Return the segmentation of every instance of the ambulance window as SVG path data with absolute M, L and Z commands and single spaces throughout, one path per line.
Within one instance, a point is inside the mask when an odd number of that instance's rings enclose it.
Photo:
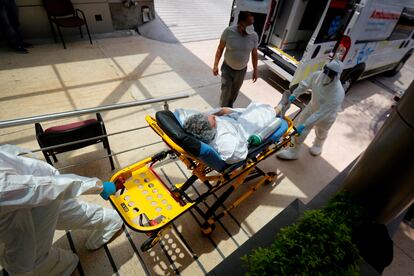
M 298 28 L 300 30 L 315 30 L 320 20 L 322 14 L 326 6 L 327 2 L 327 0 L 316 0 L 312 1 L 306 1 L 308 2 L 304 13 Z
M 244 2 L 263 2 L 261 3 L 265 2 L 269 2 L 269 0 L 247 0 Z
M 345 29 L 347 23 L 351 16 L 353 12 L 352 7 L 352 1 L 344 0 L 332 0 L 329 5 L 329 8 L 323 22 L 315 41 L 315 43 L 320 43 L 339 40 L 343 33 Z
M 411 33 L 414 29 L 414 9 L 405 8 L 402 12 L 402 13 L 394 29 L 389 38 L 389 40 L 398 40 L 405 39 L 409 38 Z
M 239 4 L 240 6 L 244 5 L 248 5 L 253 10 L 248 9 L 248 10 L 253 12 L 255 8 L 260 7 L 267 7 L 270 0 L 240 0 L 236 1 L 237 4 L 235 5 Z

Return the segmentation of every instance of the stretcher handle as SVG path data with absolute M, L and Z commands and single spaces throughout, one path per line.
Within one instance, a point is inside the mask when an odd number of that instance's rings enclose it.
M 171 150 L 167 151 L 163 151 L 156 154 L 151 157 L 151 158 L 153 162 L 160 161 L 166 158 L 168 155 L 169 154 L 173 153 L 173 151 Z
M 168 154 L 169 153 L 165 151 L 161 151 L 163 152 L 160 152 L 156 154 L 151 157 L 152 161 L 159 161 L 165 159 Z
M 294 103 L 299 109 L 294 115 L 292 119 L 292 123 L 294 121 L 303 110 L 306 105 L 302 101 L 297 98 L 295 98 L 295 100 L 291 103 Z M 294 124 L 293 123 L 293 127 L 292 125 L 294 131 L 289 135 L 291 136 L 300 135 L 297 131 L 297 130 Z
M 298 116 L 303 110 L 306 105 L 300 100 L 296 98 L 292 103 L 294 103 L 299 109 L 294 115 L 292 119 L 292 121 L 296 119 Z
M 300 135 L 297 130 L 295 126 L 294 125 L 292 126 L 294 131 L 289 135 L 292 137 L 296 135 Z

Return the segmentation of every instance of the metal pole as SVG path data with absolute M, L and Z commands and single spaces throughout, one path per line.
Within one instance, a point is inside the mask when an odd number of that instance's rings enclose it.
M 77 110 L 63 112 L 43 115 L 36 116 L 30 117 L 7 120 L 0 121 L 0 128 L 3 128 L 23 125 L 46 121 L 55 120 L 63 118 L 77 116 L 105 111 L 116 110 L 120 109 L 133 107 L 155 103 L 166 102 L 171 100 L 175 100 L 184 98 L 189 97 L 189 93 L 179 93 L 177 94 L 171 95 L 163 97 L 130 102 L 124 103 L 107 105 Z
M 414 81 L 407 90 L 397 105 L 394 112 L 388 119 L 368 147 L 355 164 L 344 181 L 344 189 L 352 193 L 359 201 L 364 206 L 369 218 L 379 223 L 387 224 L 404 211 L 414 200 L 414 113 L 413 109 L 414 103 Z
M 64 143 L 52 146 L 36 149 L 29 152 L 23 152 L 18 155 L 24 155 L 32 153 L 34 153 L 42 151 L 46 151 L 63 147 L 71 145 L 73 145 L 86 142 L 91 141 L 98 139 L 115 135 L 117 135 L 130 132 L 139 130 L 147 128 L 149 128 L 149 126 L 144 126 L 136 128 L 135 128 L 117 132 L 112 133 L 103 135 L 96 136 L 79 140 L 78 140 L 71 142 Z
M 57 168 L 59 170 L 61 170 L 79 166 L 89 164 L 89 163 L 105 159 L 109 157 L 113 157 L 122 154 L 132 151 L 151 146 L 163 143 L 163 141 L 158 141 L 149 144 L 125 150 L 119 152 L 113 153 L 103 156 L 93 159 L 65 166 Z

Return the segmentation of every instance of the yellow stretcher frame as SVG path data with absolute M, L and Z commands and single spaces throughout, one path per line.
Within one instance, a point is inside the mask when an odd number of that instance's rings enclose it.
M 176 144 L 161 128 L 155 119 L 150 116 L 146 116 L 146 120 L 150 127 L 158 134 L 171 150 L 165 151 L 140 161 L 117 172 L 111 177 L 110 181 L 115 183 L 121 192 L 109 197 L 111 203 L 120 215 L 127 226 L 136 231 L 146 233 L 149 237 L 141 246 L 141 251 L 146 251 L 154 246 L 160 238 L 163 232 L 167 230 L 172 222 L 191 208 L 195 208 L 206 221 L 201 227 L 203 235 L 209 235 L 214 230 L 215 222 L 241 203 L 250 196 L 261 186 L 266 183 L 271 183 L 276 176 L 275 172 L 265 173 L 258 168 L 257 164 L 284 147 L 289 146 L 292 138 L 296 133 L 293 122 L 290 118 L 284 117 L 288 124 L 288 128 L 278 143 L 266 146 L 255 158 L 246 160 L 245 164 L 229 172 L 211 173 L 213 170 Z M 171 189 L 165 185 L 152 168 L 153 164 L 167 157 L 169 155 L 173 155 L 179 158 L 192 173 L 192 177 L 184 183 L 175 184 Z M 215 213 L 231 193 L 243 184 L 255 178 L 259 178 L 257 182 L 247 191 L 232 202 L 219 214 Z M 201 211 L 196 205 L 225 186 L 229 187 L 206 212 Z M 184 191 L 198 179 L 208 187 L 207 191 L 195 199 L 191 199 Z

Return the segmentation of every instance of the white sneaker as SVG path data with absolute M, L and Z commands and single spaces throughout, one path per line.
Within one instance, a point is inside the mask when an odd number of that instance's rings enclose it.
M 299 151 L 297 148 L 291 147 L 290 148 L 281 150 L 277 153 L 276 154 L 277 157 L 281 159 L 290 160 L 294 160 L 298 159 L 299 155 Z
M 313 156 L 317 156 L 321 155 L 322 151 L 322 147 L 320 146 L 314 146 L 316 145 L 312 146 L 309 150 L 310 152 Z

